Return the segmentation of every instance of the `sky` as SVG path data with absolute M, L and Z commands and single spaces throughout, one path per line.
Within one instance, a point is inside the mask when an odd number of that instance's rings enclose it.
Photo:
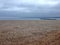
M 21 17 L 26 16 L 24 17 L 29 16 L 27 17 L 32 16 L 34 17 L 35 15 L 35 17 L 44 16 L 42 17 L 49 16 L 47 17 L 52 16 L 59 17 L 60 15 L 60 0 L 0 0 L 0 17 L 3 17 L 1 16 L 6 17 L 11 17 L 9 16 L 15 17 L 13 16 L 17 17 L 16 16 L 18 17 L 19 16 Z

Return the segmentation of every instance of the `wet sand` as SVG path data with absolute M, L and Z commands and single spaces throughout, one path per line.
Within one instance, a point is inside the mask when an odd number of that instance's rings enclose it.
M 33 21 L 35 20 L 29 20 L 31 21 L 28 20 L 24 20 L 26 21 L 20 20 L 21 21 L 17 20 L 13 21 L 14 20 L 7 21 L 9 20 L 0 20 L 0 45 L 60 45 L 60 21 L 58 20 L 37 20 Z

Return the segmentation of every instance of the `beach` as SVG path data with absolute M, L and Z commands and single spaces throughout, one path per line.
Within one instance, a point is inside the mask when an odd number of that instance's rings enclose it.
M 0 20 L 0 45 L 60 45 L 60 21 L 58 20 Z

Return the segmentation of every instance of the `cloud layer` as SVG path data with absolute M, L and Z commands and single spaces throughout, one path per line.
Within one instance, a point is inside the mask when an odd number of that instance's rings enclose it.
M 0 0 L 0 12 L 3 11 L 1 12 L 6 11 L 10 11 L 18 13 L 16 12 L 18 12 L 22 13 L 20 12 L 29 13 L 45 13 L 43 14 L 48 13 L 49 14 L 53 12 L 54 13 L 60 13 L 60 0 Z

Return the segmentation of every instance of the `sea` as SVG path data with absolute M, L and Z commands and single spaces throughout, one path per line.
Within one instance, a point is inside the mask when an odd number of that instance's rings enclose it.
M 0 17 L 0 20 L 60 20 L 60 17 Z

